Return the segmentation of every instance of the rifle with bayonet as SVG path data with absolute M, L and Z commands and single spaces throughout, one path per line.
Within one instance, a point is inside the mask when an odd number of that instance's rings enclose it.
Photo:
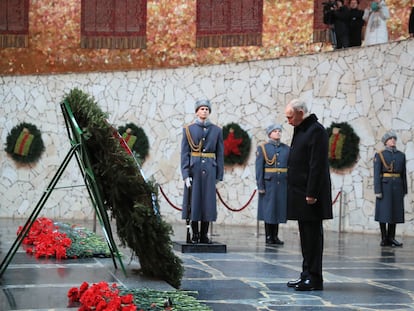
M 186 206 L 187 210 L 186 217 L 186 226 L 187 230 L 186 237 L 186 243 L 191 243 L 190 225 L 191 211 L 192 190 L 192 186 L 191 186 L 187 188 L 188 195 L 187 193 L 187 202 Z

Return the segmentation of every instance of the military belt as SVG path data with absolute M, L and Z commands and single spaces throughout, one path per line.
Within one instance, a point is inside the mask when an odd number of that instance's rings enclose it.
M 401 175 L 398 173 L 383 173 L 383 177 L 396 178 L 400 177 Z
M 191 152 L 191 156 L 196 157 L 212 158 L 215 158 L 215 153 L 209 153 L 195 152 Z
M 264 171 L 270 173 L 285 173 L 289 170 L 286 168 L 265 168 Z

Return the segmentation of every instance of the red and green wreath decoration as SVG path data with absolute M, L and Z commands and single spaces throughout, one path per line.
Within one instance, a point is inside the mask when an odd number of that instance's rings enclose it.
M 35 162 L 39 159 L 45 148 L 43 141 L 41 137 L 41 133 L 34 124 L 27 123 L 23 122 L 13 128 L 7 137 L 6 146 L 6 151 L 15 161 L 26 164 Z
M 360 139 L 353 130 L 351 126 L 345 122 L 341 123 L 335 123 L 333 122 L 327 131 L 329 138 L 329 161 L 331 168 L 342 169 L 348 168 L 352 166 L 357 162 L 359 151 L 359 145 Z
M 247 132 L 242 129 L 237 123 L 231 123 L 223 127 L 224 151 L 224 163 L 229 165 L 240 164 L 244 164 L 249 154 L 251 145 L 251 140 Z
M 149 141 L 146 135 L 144 130 L 133 123 L 128 123 L 124 126 L 119 126 L 118 131 L 130 148 L 139 159 L 143 163 L 148 154 L 149 150 Z

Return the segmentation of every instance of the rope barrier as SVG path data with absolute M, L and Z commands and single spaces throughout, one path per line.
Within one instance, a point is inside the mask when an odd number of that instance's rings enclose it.
M 220 194 L 216 188 L 216 192 L 219 198 L 219 199 L 226 208 L 230 210 L 235 212 L 239 212 L 246 208 L 251 202 L 253 198 L 256 193 L 257 190 L 255 189 L 252 194 L 247 203 L 239 209 L 234 209 L 228 206 L 223 200 Z
M 234 212 L 239 212 L 243 210 L 250 204 L 254 197 L 257 191 L 257 189 L 255 189 L 246 204 L 241 207 L 242 208 L 236 209 L 232 208 L 226 203 L 224 201 L 221 195 L 217 189 L 216 190 L 216 194 L 217 194 L 220 201 L 226 208 Z M 158 185 L 161 193 L 163 196 L 171 206 L 175 209 L 179 211 L 183 211 L 181 210 L 183 209 L 173 204 L 169 198 L 166 195 L 161 185 Z M 336 196 L 332 203 L 333 206 L 337 201 L 339 197 L 342 193 L 342 191 L 339 191 Z
M 332 205 L 334 205 L 338 199 L 342 192 L 343 191 L 339 191 L 336 196 L 332 203 Z
M 216 188 L 216 192 L 220 200 L 226 208 L 232 211 L 237 212 L 241 211 L 247 207 L 251 202 L 257 190 L 255 189 L 252 194 L 247 203 L 239 209 L 236 209 L 232 208 L 226 204 L 217 189 Z M 169 198 L 168 198 L 163 189 L 160 184 L 159 186 L 158 184 L 161 193 L 163 196 L 171 206 L 175 209 L 179 211 L 183 211 L 181 210 L 183 209 L 173 204 Z
M 175 209 L 179 211 L 182 211 L 182 208 L 178 207 L 171 202 L 166 195 L 161 186 L 162 185 L 158 185 L 162 194 L 169 204 Z

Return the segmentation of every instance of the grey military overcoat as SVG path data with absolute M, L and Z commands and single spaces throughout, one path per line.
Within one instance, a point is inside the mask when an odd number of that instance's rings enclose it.
M 188 177 L 192 177 L 192 185 L 190 221 L 204 221 L 209 222 L 217 220 L 216 182 L 223 180 L 224 168 L 224 149 L 222 129 L 208 121 L 203 124 L 198 120 L 183 129 L 183 134 L 181 146 L 181 172 L 184 180 Z M 189 211 L 188 200 L 188 189 L 184 187 L 182 215 L 182 219 L 186 219 Z
M 404 223 L 404 197 L 407 192 L 406 161 L 406 158 L 404 153 L 395 149 L 392 150 L 387 148 L 381 152 L 386 165 L 382 161 L 378 153 L 375 154 L 374 161 L 374 190 L 376 194 L 382 193 L 382 199 L 376 198 L 375 220 L 384 223 Z
M 285 144 L 281 143 L 277 144 L 275 141 L 269 140 L 269 142 L 257 147 L 255 167 L 256 167 L 256 181 L 258 190 L 265 190 L 264 194 L 259 192 L 258 203 L 258 208 L 257 219 L 265 222 L 271 224 L 286 223 L 287 217 L 287 161 L 289 153 L 289 147 Z

